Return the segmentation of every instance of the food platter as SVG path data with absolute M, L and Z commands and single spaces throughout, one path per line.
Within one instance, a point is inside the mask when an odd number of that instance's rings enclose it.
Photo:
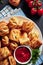
M 24 21 L 33 22 L 35 26 L 34 25 L 34 29 L 38 31 L 39 35 L 38 39 L 41 41 L 42 41 L 42 34 L 39 28 L 35 22 L 34 22 L 30 19 L 26 17 L 22 16 L 9 16 L 11 17 L 6 17 L 0 20 L 1 21 L 6 21 L 8 24 L 9 19 L 13 17 L 19 18 L 18 19 L 19 21 L 23 20 Z M 40 56 L 42 52 L 42 49 L 43 45 L 41 45 L 39 49 L 40 49 Z M 28 64 L 28 65 L 32 65 L 30 64 L 32 63 Z

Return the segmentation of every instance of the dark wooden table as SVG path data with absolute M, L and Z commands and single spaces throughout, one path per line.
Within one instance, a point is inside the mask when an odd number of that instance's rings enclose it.
M 43 14 L 40 18 L 38 15 L 34 16 L 33 17 L 30 13 L 30 11 L 25 1 L 26 0 L 21 0 L 21 3 L 20 4 L 17 8 L 21 8 L 27 17 L 33 20 L 39 27 L 42 33 L 43 36 Z M 3 8 L 4 7 L 9 4 L 10 5 L 8 1 L 9 0 L 3 0 L 4 2 L 4 4 L 0 4 L 0 12 Z M 14 10 L 15 8 L 16 7 L 11 6 Z M 43 0 L 42 0 L 42 2 L 43 4 Z M 43 6 L 42 7 L 43 9 Z M 42 65 L 43 65 L 43 64 L 42 63 Z

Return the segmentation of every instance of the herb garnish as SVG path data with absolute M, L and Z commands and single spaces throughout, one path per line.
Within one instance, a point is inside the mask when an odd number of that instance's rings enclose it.
M 35 64 L 39 56 L 39 51 L 40 53 L 39 48 L 35 49 L 33 49 L 32 52 L 32 60 L 31 60 L 33 64 Z

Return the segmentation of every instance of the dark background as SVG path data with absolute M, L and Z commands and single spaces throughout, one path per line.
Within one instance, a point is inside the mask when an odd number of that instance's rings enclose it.
M 43 36 L 43 14 L 40 18 L 38 15 L 32 16 L 30 13 L 30 9 L 29 9 L 27 4 L 26 4 L 25 0 L 21 0 L 21 1 L 18 7 L 17 8 L 21 8 L 27 17 L 33 20 L 39 27 L 42 33 Z M 14 10 L 15 8 L 16 7 L 11 6 L 8 1 L 9 0 L 3 0 L 4 3 L 2 4 L 0 4 L 0 11 L 7 5 L 9 4 Z M 43 0 L 40 1 L 42 1 L 42 5 L 43 4 Z M 43 5 L 42 6 L 43 9 Z M 43 64 L 42 63 L 42 65 L 43 65 Z

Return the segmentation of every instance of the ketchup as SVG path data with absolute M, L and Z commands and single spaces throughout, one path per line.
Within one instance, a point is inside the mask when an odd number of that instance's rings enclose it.
M 18 61 L 23 62 L 25 62 L 29 60 L 31 56 L 30 50 L 28 48 L 24 47 L 20 47 L 16 50 L 15 55 Z

